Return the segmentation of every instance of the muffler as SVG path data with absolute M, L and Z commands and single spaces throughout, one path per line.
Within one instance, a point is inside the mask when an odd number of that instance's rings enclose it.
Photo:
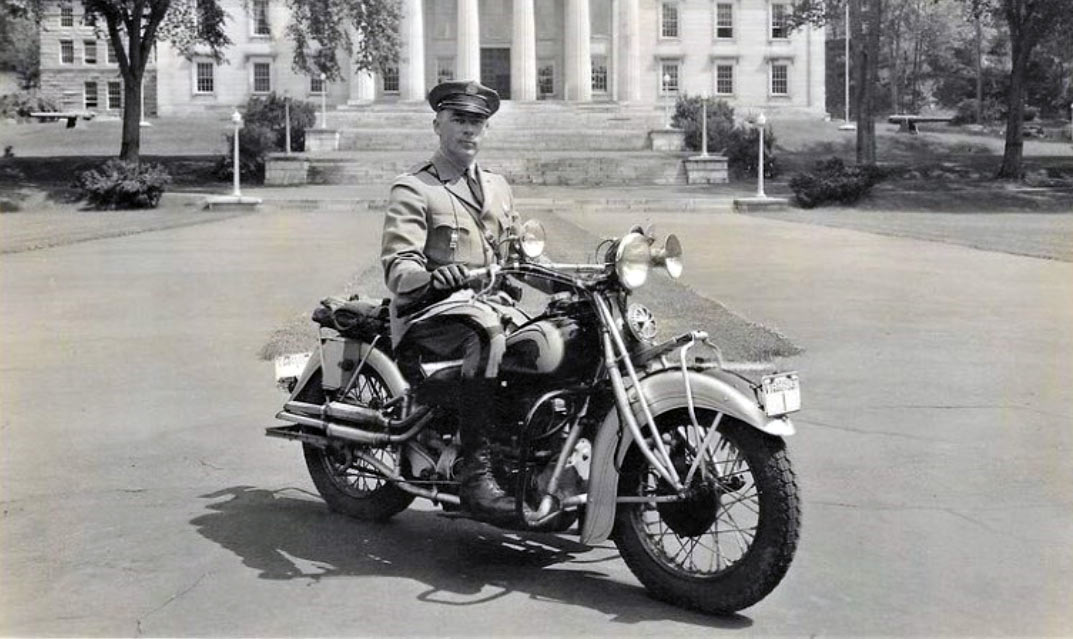
M 422 407 L 413 414 L 401 420 L 392 420 L 371 408 L 333 402 L 324 406 L 299 402 L 287 402 L 285 409 L 276 415 L 277 419 L 313 428 L 323 432 L 329 438 L 336 438 L 367 445 L 382 445 L 405 442 L 418 433 L 428 422 L 433 414 L 430 407 Z M 347 415 L 352 423 L 393 429 L 406 428 L 404 432 L 393 434 L 385 432 L 375 432 L 340 423 L 334 420 L 314 417 L 309 414 L 300 414 L 295 410 L 340 419 Z M 345 406 L 345 410 L 338 409 Z

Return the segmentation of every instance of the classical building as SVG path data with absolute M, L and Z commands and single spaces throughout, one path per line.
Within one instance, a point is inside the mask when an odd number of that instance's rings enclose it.
M 429 88 L 445 79 L 479 79 L 509 100 L 661 104 L 683 93 L 715 95 L 737 107 L 800 111 L 821 116 L 825 111 L 824 30 L 811 28 L 789 30 L 786 21 L 793 4 L 779 0 L 402 0 L 401 53 L 398 65 L 375 73 L 347 71 L 345 80 L 329 83 L 295 73 L 291 66 L 293 47 L 283 34 L 290 14 L 281 0 L 221 0 L 230 17 L 228 25 L 233 43 L 221 65 L 204 55 L 187 59 L 165 44 L 160 44 L 155 75 L 159 87 L 147 87 L 147 111 L 168 115 L 234 108 L 252 95 L 278 93 L 340 105 L 423 100 Z M 46 93 L 60 96 L 64 105 L 101 111 L 118 110 L 123 91 L 107 42 L 94 39 L 92 27 L 82 23 L 79 6 L 59 4 L 42 32 L 42 81 Z

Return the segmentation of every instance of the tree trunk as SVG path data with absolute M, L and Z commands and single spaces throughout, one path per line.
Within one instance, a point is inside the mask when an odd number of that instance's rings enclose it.
M 122 137 L 120 159 L 131 162 L 140 162 L 140 123 L 142 119 L 141 108 L 141 78 L 128 77 L 134 74 L 124 74 L 123 81 L 123 93 L 124 97 L 123 110 Z
M 1001 166 L 996 177 L 1002 179 L 1020 180 L 1023 176 L 1023 148 L 1024 78 L 1030 51 L 1025 45 L 1021 30 L 1011 25 L 1010 33 L 1012 65 L 1007 103 L 1006 131 L 1004 152 Z
M 877 66 L 880 47 L 879 36 L 882 15 L 881 0 L 859 0 L 859 6 L 861 10 L 857 21 L 858 27 L 863 33 L 863 42 L 861 37 L 857 38 L 859 55 L 858 60 L 858 85 L 857 96 L 858 112 L 857 137 L 857 164 L 876 164 L 875 113 L 875 89 L 877 78 Z

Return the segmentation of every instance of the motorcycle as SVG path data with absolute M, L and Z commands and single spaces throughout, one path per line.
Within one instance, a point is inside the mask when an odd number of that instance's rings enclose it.
M 513 530 L 563 533 L 575 526 L 581 543 L 592 546 L 612 538 L 627 566 L 655 598 L 712 614 L 729 614 L 757 603 L 776 587 L 788 570 L 798 542 L 800 515 L 798 488 L 783 439 L 796 432 L 789 416 L 801 407 L 798 373 L 773 373 L 754 380 L 724 361 L 718 346 L 701 330 L 656 342 L 656 320 L 650 309 L 629 300 L 655 267 L 679 278 L 683 268 L 681 243 L 671 234 L 659 248 L 652 234 L 638 227 L 611 242 L 602 259 L 589 263 L 553 263 L 543 257 L 545 238 L 540 223 L 529 221 L 511 234 L 506 261 L 470 273 L 486 284 L 475 286 L 475 296 L 502 295 L 500 283 L 541 281 L 555 288 L 541 311 L 528 313 L 515 306 L 507 324 L 507 347 L 500 369 L 493 461 L 498 482 L 516 501 Z M 328 298 L 312 314 L 321 334 L 316 351 L 277 358 L 276 380 L 289 395 L 277 418 L 287 425 L 267 427 L 266 435 L 301 442 L 312 481 L 330 509 L 363 520 L 386 521 L 420 496 L 454 516 L 465 517 L 459 498 L 459 416 L 450 383 L 459 377 L 460 362 L 424 361 L 392 350 L 387 301 Z M 698 344 L 710 350 L 709 357 L 690 356 Z

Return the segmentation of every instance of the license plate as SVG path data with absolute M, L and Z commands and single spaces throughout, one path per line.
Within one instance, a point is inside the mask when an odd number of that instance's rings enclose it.
M 796 372 L 764 376 L 761 381 L 761 399 L 766 415 L 773 417 L 800 410 L 801 404 L 799 379 Z
M 304 370 L 312 354 L 311 352 L 289 354 L 277 357 L 274 361 L 275 369 L 275 377 L 278 384 L 286 380 L 299 378 Z

